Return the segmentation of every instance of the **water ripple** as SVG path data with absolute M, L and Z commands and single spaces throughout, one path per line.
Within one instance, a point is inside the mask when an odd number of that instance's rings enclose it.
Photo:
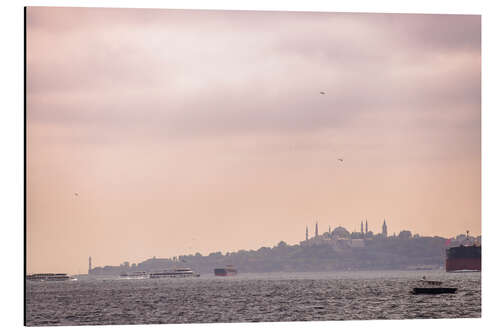
M 26 304 L 27 324 L 33 326 L 182 323 L 242 322 L 267 321 L 353 320 L 382 319 L 441 318 L 476 318 L 481 316 L 481 285 L 480 274 L 448 274 L 440 272 L 428 273 L 429 277 L 443 280 L 446 284 L 460 288 L 456 294 L 433 295 L 413 295 L 409 293 L 420 272 L 358 272 L 354 273 L 306 273 L 242 274 L 236 277 L 226 278 L 203 277 L 195 279 L 155 279 L 129 280 L 88 278 L 74 281 L 47 283 L 28 283 Z

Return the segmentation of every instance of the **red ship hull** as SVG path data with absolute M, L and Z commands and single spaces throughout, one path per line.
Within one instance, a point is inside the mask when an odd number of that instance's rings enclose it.
M 446 249 L 446 272 L 467 271 L 481 271 L 481 246 L 476 245 L 468 246 L 461 245 L 459 246 L 453 247 Z
M 481 258 L 456 258 L 450 259 L 450 258 L 446 260 L 446 272 L 461 271 L 481 271 Z

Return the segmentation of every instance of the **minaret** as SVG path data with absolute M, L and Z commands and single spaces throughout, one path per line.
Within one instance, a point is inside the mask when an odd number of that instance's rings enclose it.
M 308 228 L 306 225 L 306 242 L 308 239 Z
M 315 231 L 315 237 L 318 237 L 318 222 L 316 222 Z
M 384 220 L 382 228 L 382 235 L 385 237 L 387 237 L 387 227 L 385 219 Z
M 92 259 L 90 255 L 88 260 L 89 260 L 88 274 L 90 274 L 92 269 Z
M 331 226 L 329 225 L 328 233 L 331 234 Z
M 368 225 L 367 220 L 366 218 L 365 225 L 365 233 L 368 233 Z
M 363 229 L 363 221 L 361 221 L 361 228 L 360 228 L 362 236 L 364 234 Z

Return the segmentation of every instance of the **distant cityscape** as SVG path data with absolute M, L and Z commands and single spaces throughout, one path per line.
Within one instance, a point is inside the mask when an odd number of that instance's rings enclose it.
M 339 226 L 333 229 L 329 226 L 327 231 L 320 235 L 318 222 L 315 223 L 314 235 L 310 237 L 308 225 L 305 227 L 305 239 L 296 245 L 289 245 L 283 241 L 272 247 L 262 247 L 257 250 L 241 250 L 224 254 L 220 252 L 214 252 L 204 256 L 199 253 L 186 255 L 181 255 L 170 258 L 161 258 L 153 257 L 137 264 L 126 261 L 117 266 L 92 267 L 92 260 L 90 256 L 88 274 L 93 275 L 114 275 L 139 271 L 153 272 L 174 267 L 189 267 L 200 273 L 211 273 L 215 267 L 230 265 L 236 266 L 240 272 L 280 272 L 364 270 L 407 269 L 427 270 L 441 268 L 444 264 L 446 248 L 468 242 L 472 244 L 481 244 L 481 235 L 474 237 L 467 234 L 461 234 L 450 239 L 437 236 L 421 236 L 408 230 L 402 230 L 397 234 L 388 235 L 388 224 L 385 218 L 380 228 L 381 232 L 376 234 L 369 229 L 368 220 L 360 222 L 360 231 L 349 232 L 346 228 Z

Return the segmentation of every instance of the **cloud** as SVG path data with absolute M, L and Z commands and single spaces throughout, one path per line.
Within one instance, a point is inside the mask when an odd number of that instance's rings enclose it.
M 119 133 L 130 138 L 143 135 L 155 139 L 174 136 L 224 135 L 238 133 L 280 132 L 287 133 L 347 128 L 365 118 L 364 113 L 379 113 L 383 110 L 384 117 L 397 119 L 401 113 L 410 113 L 415 118 L 435 124 L 436 112 L 451 112 L 469 106 L 468 112 L 479 113 L 477 106 L 480 102 L 480 17 L 459 15 L 423 15 L 257 12 L 52 8 L 31 7 L 28 14 L 28 118 L 35 126 L 37 122 L 86 127 L 93 136 L 108 137 Z M 326 91 L 327 95 L 319 95 L 319 91 Z

